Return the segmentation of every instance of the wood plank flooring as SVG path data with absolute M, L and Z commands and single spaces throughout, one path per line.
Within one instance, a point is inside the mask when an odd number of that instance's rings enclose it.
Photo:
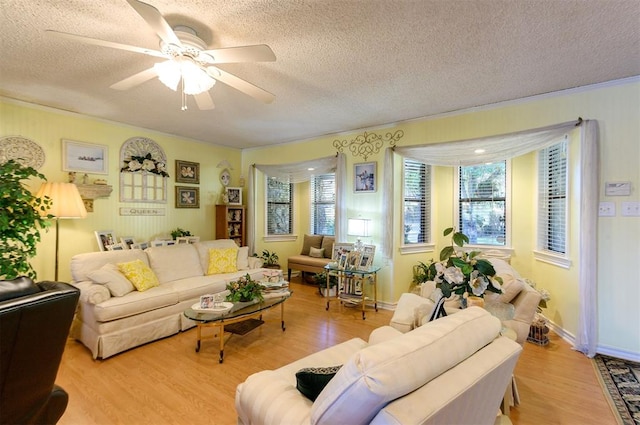
M 89 351 L 78 342 L 69 339 L 56 382 L 70 394 L 69 406 L 58 424 L 64 425 L 75 424 L 236 424 L 236 416 L 234 404 L 235 388 L 251 374 L 266 369 L 274 369 L 319 350 L 355 337 L 366 339 L 372 330 L 389 322 L 392 311 L 367 311 L 366 320 L 362 320 L 360 311 L 354 308 L 341 308 L 335 303 L 325 312 L 325 301 L 314 286 L 298 283 L 290 284 L 295 293 L 285 306 L 286 332 L 280 329 L 280 309 L 267 312 L 263 318 L 266 323 L 244 336 L 232 335 L 226 344 L 224 364 L 218 364 L 218 343 L 211 330 L 205 333 L 200 353 L 195 352 L 196 328 L 119 354 L 106 360 L 93 360 Z M 522 403 L 510 411 L 514 425 L 567 424 L 595 425 L 615 424 L 615 420 L 599 385 L 590 359 L 570 349 L 568 344 L 555 335 L 551 335 L 551 342 L 546 348 L 526 343 L 515 373 Z

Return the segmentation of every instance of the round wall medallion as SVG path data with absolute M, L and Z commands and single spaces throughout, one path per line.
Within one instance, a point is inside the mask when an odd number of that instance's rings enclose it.
M 18 136 L 9 136 L 0 139 L 0 164 L 12 159 L 20 163 L 25 166 L 38 169 L 44 165 L 45 159 L 45 154 L 43 149 L 35 142 L 26 138 Z

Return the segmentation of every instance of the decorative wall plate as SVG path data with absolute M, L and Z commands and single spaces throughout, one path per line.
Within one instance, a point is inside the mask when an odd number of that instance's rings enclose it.
M 25 166 L 38 169 L 44 165 L 45 159 L 45 154 L 43 149 L 35 142 L 27 138 L 16 136 L 8 136 L 0 139 L 0 164 L 12 159 L 15 160 Z

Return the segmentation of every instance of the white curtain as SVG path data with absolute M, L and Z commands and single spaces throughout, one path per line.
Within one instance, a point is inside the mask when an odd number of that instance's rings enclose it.
M 299 183 L 308 181 L 315 175 L 320 175 L 336 172 L 336 214 L 335 223 L 336 241 L 340 239 L 346 232 L 346 160 L 344 154 L 338 154 L 333 156 L 294 163 L 282 164 L 255 164 L 250 167 L 249 175 L 247 227 L 248 243 L 250 252 L 255 252 L 256 222 L 255 210 L 256 204 L 256 194 L 257 176 L 256 169 L 269 177 L 274 177 L 292 183 Z
M 385 262 L 390 260 L 393 254 L 394 218 L 393 212 L 394 200 L 394 193 L 393 189 L 394 181 L 394 165 L 393 148 L 388 148 L 385 150 L 384 163 L 384 172 L 385 176 L 383 186 L 383 202 L 382 209 L 384 230 L 381 249 L 383 258 Z
M 581 179 L 579 263 L 579 285 L 580 307 L 577 336 L 573 347 L 590 357 L 594 356 L 597 343 L 596 291 L 597 265 L 597 215 L 599 171 L 598 134 L 597 121 L 591 120 L 563 123 L 547 127 L 507 134 L 476 139 L 394 148 L 394 152 L 405 157 L 421 161 L 427 164 L 449 166 L 470 165 L 507 159 L 542 149 L 557 143 L 557 139 L 581 126 L 581 153 L 579 174 Z M 383 189 L 384 208 L 390 208 L 391 222 L 387 216 L 386 223 L 392 222 L 393 208 L 386 205 L 393 196 L 393 174 L 388 174 Z M 386 230 L 383 236 L 383 252 L 390 255 L 394 235 Z M 385 156 L 385 168 L 388 161 Z

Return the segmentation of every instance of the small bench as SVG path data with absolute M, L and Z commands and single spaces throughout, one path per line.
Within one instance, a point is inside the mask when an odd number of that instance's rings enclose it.
M 326 265 L 331 262 L 333 246 L 335 239 L 333 236 L 314 235 L 304 235 L 303 247 L 299 255 L 290 256 L 288 259 L 288 280 L 291 281 L 291 274 L 292 270 L 297 270 L 303 272 L 318 273 L 322 273 Z M 314 252 L 321 256 L 311 256 L 312 247 Z

